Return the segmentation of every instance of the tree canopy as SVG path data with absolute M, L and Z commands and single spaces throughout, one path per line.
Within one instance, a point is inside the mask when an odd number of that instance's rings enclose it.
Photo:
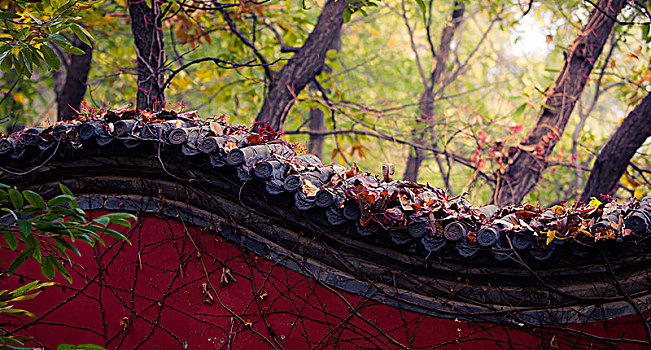
M 55 122 L 72 118 L 76 112 L 131 103 L 142 109 L 200 109 L 203 116 L 224 116 L 231 122 L 266 123 L 330 161 L 378 171 L 383 163 L 394 163 L 399 176 L 445 188 L 453 195 L 469 191 L 472 202 L 507 204 L 528 201 L 548 205 L 567 199 L 597 197 L 602 194 L 624 198 L 645 196 L 651 187 L 651 162 L 648 139 L 651 117 L 647 95 L 651 87 L 650 3 L 618 0 L 582 1 L 471 1 L 395 0 L 373 1 L 324 0 L 286 1 L 64 1 L 19 1 L 0 1 L 2 41 L 0 48 L 3 130 L 8 133 L 20 126 Z

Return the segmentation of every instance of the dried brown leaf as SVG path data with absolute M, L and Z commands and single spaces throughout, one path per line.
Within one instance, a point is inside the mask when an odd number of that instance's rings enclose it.
M 312 197 L 316 196 L 316 195 L 319 190 L 319 188 L 317 187 L 311 182 L 307 179 L 303 179 L 303 185 L 301 189 L 302 192 L 308 197 Z
M 126 333 L 128 333 L 130 328 L 130 322 L 129 318 L 125 316 L 126 317 L 121 318 L 120 322 L 119 323 L 120 328 Z
M 228 268 L 223 267 L 222 270 L 222 274 L 220 280 L 220 285 L 228 284 L 228 283 L 232 282 L 236 282 L 236 280 L 232 274 L 231 270 Z
M 237 143 L 231 140 L 227 140 L 225 144 L 224 145 L 224 151 L 227 152 L 231 151 L 232 149 L 236 149 L 237 147 Z

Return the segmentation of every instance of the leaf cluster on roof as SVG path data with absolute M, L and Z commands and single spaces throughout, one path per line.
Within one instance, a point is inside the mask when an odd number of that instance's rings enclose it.
M 566 202 L 547 208 L 529 204 L 499 208 L 493 205 L 474 207 L 463 195 L 451 197 L 443 190 L 430 185 L 379 177 L 359 170 L 355 164 L 351 169 L 333 164 L 325 164 L 315 155 L 301 153 L 294 145 L 280 138 L 280 134 L 268 127 L 231 125 L 219 120 L 206 120 L 199 118 L 196 112 L 178 113 L 174 111 L 152 112 L 124 108 L 113 110 L 103 110 L 79 116 L 76 121 L 60 122 L 52 126 L 29 128 L 0 138 L 0 160 L 23 159 L 31 152 L 43 152 L 62 145 L 75 148 L 121 144 L 128 150 L 147 142 L 156 142 L 165 147 L 179 148 L 185 157 L 207 155 L 213 168 L 234 167 L 241 181 L 256 179 L 264 182 L 266 190 L 271 195 L 293 193 L 295 206 L 299 211 L 322 210 L 331 226 L 354 222 L 358 236 L 385 237 L 386 243 L 399 246 L 414 245 L 428 254 L 438 252 L 444 247 L 452 247 L 464 258 L 472 257 L 482 250 L 491 251 L 497 260 L 510 259 L 514 252 L 527 252 L 537 260 L 547 260 L 557 247 L 567 242 L 580 245 L 591 244 L 598 241 L 619 241 L 640 239 L 651 233 L 651 198 L 623 203 L 614 202 L 608 197 L 571 205 Z

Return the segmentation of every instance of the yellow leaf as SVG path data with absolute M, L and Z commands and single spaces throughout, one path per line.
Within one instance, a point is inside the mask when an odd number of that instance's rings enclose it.
M 565 214 L 565 211 L 563 207 L 559 205 L 554 205 L 556 206 L 552 207 L 552 211 L 557 215 L 561 216 Z
M 628 173 L 624 173 L 624 174 L 620 180 L 624 186 L 635 189 L 644 184 L 638 181 L 633 177 L 631 177 Z
M 594 197 L 589 198 L 591 199 L 588 205 L 594 208 L 596 208 L 603 204 L 603 203 L 598 200 Z
M 546 244 L 548 245 L 552 242 L 555 237 L 556 239 L 556 231 L 552 230 L 548 231 L 542 231 L 541 233 L 545 235 L 547 235 L 547 239 Z
M 581 233 L 587 236 L 588 237 L 592 237 L 592 234 L 588 231 L 580 228 L 576 230 L 578 231 L 577 232 Z

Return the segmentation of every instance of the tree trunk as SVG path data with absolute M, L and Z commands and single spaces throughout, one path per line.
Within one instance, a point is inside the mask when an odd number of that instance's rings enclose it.
M 465 5 L 463 2 L 455 1 L 451 18 L 443 30 L 441 36 L 437 53 L 432 52 L 435 64 L 429 78 L 425 85 L 419 101 L 420 112 L 421 116 L 419 120 L 419 124 L 426 124 L 421 126 L 421 130 L 415 130 L 411 133 L 417 134 L 416 141 L 421 144 L 425 137 L 427 128 L 431 133 L 431 142 L 434 149 L 438 152 L 438 138 L 436 134 L 434 117 L 435 111 L 435 101 L 434 88 L 438 86 L 441 82 L 441 78 L 448 62 L 452 40 L 458 28 L 463 21 L 463 17 L 465 12 Z M 403 179 L 410 181 L 417 181 L 420 167 L 425 158 L 425 152 L 421 149 L 415 147 L 409 155 Z M 439 155 L 435 153 L 434 156 L 442 176 L 446 189 L 452 193 L 454 192 L 449 182 L 449 175 Z M 436 94 L 441 95 L 445 89 L 442 84 Z
M 327 51 L 331 48 L 332 41 L 339 37 L 343 22 L 343 13 L 350 3 L 343 0 L 328 0 L 313 30 L 309 35 L 305 43 L 280 71 L 276 77 L 271 83 L 261 109 L 256 119 L 256 123 L 265 123 L 277 130 L 282 130 L 290 108 L 294 101 L 295 96 L 299 94 L 311 80 L 315 78 L 323 69 Z
M 419 102 L 419 106 L 421 117 L 419 120 L 419 129 L 411 131 L 412 133 L 417 135 L 416 140 L 419 144 L 423 142 L 427 129 L 431 129 L 433 136 L 435 132 L 434 129 L 424 122 L 433 117 L 434 111 L 434 98 L 432 89 L 425 87 L 425 89 L 421 95 Z M 403 180 L 408 181 L 417 181 L 420 167 L 425 159 L 425 154 L 422 149 L 414 147 L 412 152 L 409 153 L 407 163 L 403 177 Z
M 60 70 L 54 72 L 54 88 L 56 96 L 57 110 L 57 120 L 72 120 L 77 111 L 79 110 L 87 88 L 87 82 L 92 60 L 92 52 L 93 48 L 85 44 L 75 36 L 72 41 L 73 45 L 81 49 L 85 52 L 83 55 L 66 55 L 62 58 L 65 62 Z
M 128 1 L 129 12 L 131 20 L 131 25 L 137 57 L 137 108 L 144 109 L 160 110 L 165 101 L 163 88 L 164 80 L 165 47 L 164 47 L 162 25 L 162 12 L 158 1 L 151 1 L 152 8 L 148 8 L 148 2 L 140 0 L 136 1 Z
M 651 94 L 647 94 L 643 100 L 630 112 L 599 154 L 596 159 L 581 198 L 581 201 L 588 203 L 590 197 L 594 197 L 599 198 L 599 194 L 611 194 L 617 189 L 617 185 L 621 177 L 624 173 L 631 159 L 635 153 L 651 135 Z
M 323 110 L 319 108 L 310 108 L 310 120 L 309 127 L 310 131 L 318 132 L 322 132 L 326 131 L 325 124 L 325 118 Z M 323 159 L 323 145 L 325 136 L 323 135 L 310 134 L 310 141 L 308 149 L 309 153 L 316 154 L 319 158 Z
M 317 132 L 326 132 L 325 118 L 325 114 L 321 108 L 310 108 L 310 121 L 309 125 L 310 131 Z M 310 137 L 309 152 L 318 156 L 323 160 L 323 147 L 325 136 L 321 135 L 311 134 Z M 342 42 L 341 39 L 341 35 L 339 35 L 333 39 L 328 50 L 333 50 L 338 53 L 340 50 Z M 323 70 L 328 74 L 332 73 L 331 67 L 325 64 Z M 313 83 L 312 89 L 316 89 L 315 83 Z M 327 96 L 323 96 L 323 98 L 327 100 Z M 334 59 L 327 59 L 327 61 L 331 61 Z
M 600 0 L 597 5 L 600 9 L 593 9 L 587 24 L 580 33 L 571 47 L 563 68 L 557 77 L 554 83 L 545 93 L 547 97 L 544 103 L 536 124 L 526 139 L 520 144 L 518 152 L 509 156 L 508 166 L 498 180 L 494 201 L 501 206 L 519 203 L 536 185 L 546 167 L 546 161 L 563 132 L 569 120 L 570 115 L 586 84 L 595 62 L 601 53 L 614 24 L 613 18 L 617 16 L 626 2 L 625 0 Z

